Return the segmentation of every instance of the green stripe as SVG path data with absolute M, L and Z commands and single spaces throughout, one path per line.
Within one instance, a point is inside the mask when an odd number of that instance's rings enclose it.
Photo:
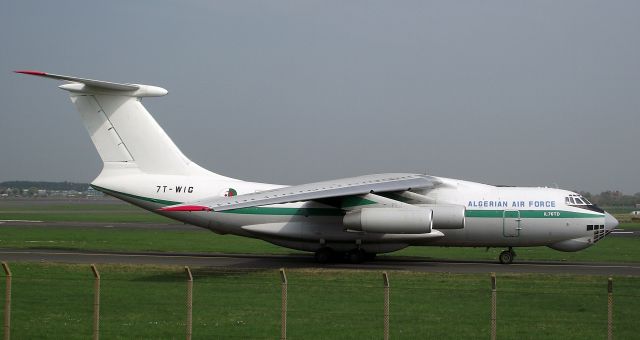
M 342 199 L 341 204 L 342 208 L 346 208 L 360 206 L 374 204 L 377 202 L 357 196 L 347 196 Z
M 521 218 L 601 218 L 605 216 L 601 214 L 584 213 L 560 210 L 520 210 L 519 212 Z M 516 211 L 494 210 L 466 210 L 465 215 L 467 217 L 492 218 L 498 218 L 509 217 L 513 218 L 517 217 Z

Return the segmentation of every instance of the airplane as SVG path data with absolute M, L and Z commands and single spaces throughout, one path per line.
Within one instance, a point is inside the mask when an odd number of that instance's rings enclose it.
M 21 69 L 17 73 L 65 81 L 59 88 L 68 92 L 103 162 L 103 169 L 90 185 L 97 190 L 155 213 L 220 234 L 230 234 L 259 239 L 284 247 L 314 253 L 317 263 L 344 260 L 356 263 L 374 259 L 376 254 L 394 252 L 410 246 L 433 246 L 505 248 L 498 256 L 499 263 L 510 264 L 515 260 L 514 247 L 546 246 L 559 251 L 574 252 L 594 245 L 612 231 L 619 223 L 614 217 L 575 192 L 548 187 L 503 187 L 429 175 L 408 173 L 383 173 L 290 186 L 250 182 L 223 176 L 202 168 L 184 155 L 141 103 L 142 98 L 164 96 L 169 92 L 161 87 L 139 84 L 109 82 Z

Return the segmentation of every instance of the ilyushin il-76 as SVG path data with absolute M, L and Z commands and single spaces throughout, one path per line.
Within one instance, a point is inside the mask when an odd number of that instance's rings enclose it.
M 501 263 L 512 263 L 515 256 L 514 247 L 546 246 L 560 251 L 573 252 L 592 246 L 613 230 L 619 223 L 615 218 L 577 193 L 554 188 L 502 187 L 422 174 L 404 173 L 383 173 L 290 186 L 250 182 L 221 175 L 202 168 L 185 156 L 144 107 L 141 98 L 164 96 L 168 91 L 156 86 L 101 81 L 34 71 L 15 71 L 24 74 L 66 81 L 58 87 L 68 92 L 104 164 L 102 171 L 90 185 L 97 190 L 158 214 L 222 234 L 230 234 L 260 239 L 280 246 L 314 253 L 318 263 L 341 258 L 355 263 L 374 258 L 376 254 L 393 252 L 411 246 L 504 247 L 498 259 Z

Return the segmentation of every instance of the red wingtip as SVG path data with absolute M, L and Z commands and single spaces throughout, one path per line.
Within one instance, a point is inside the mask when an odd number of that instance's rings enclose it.
M 43 76 L 47 75 L 47 73 L 39 71 L 29 70 L 17 70 L 13 72 L 17 73 L 31 75 L 39 76 Z
M 197 211 L 211 211 L 212 209 L 208 207 L 204 206 L 192 205 L 186 205 L 182 206 L 171 206 L 158 209 L 159 211 L 168 212 L 183 212 L 188 211 L 186 212 Z

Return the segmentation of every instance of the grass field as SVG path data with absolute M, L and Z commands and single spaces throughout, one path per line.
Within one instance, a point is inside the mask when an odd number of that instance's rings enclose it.
M 499 274 L 498 279 L 498 337 L 517 339 L 531 338 L 598 339 L 606 337 L 606 277 L 593 276 Z M 381 337 L 383 296 L 381 272 L 360 270 L 288 270 L 289 286 L 288 335 L 290 339 L 323 339 L 327 338 L 356 339 Z M 485 274 L 449 274 L 391 271 L 391 338 L 487 338 L 489 334 L 490 296 L 489 277 Z M 185 323 L 185 276 L 181 267 L 104 265 L 99 268 L 102 275 L 102 300 L 101 337 L 119 339 L 140 338 L 149 339 L 183 338 Z M 194 338 L 270 339 L 279 337 L 280 307 L 280 285 L 277 271 L 192 268 L 195 277 L 194 300 Z M 49 338 L 82 339 L 90 337 L 92 324 L 93 278 L 88 266 L 46 264 L 12 263 L 13 287 L 12 334 L 14 338 Z M 54 248 L 61 249 L 193 252 L 264 253 L 286 254 L 294 251 L 257 240 L 232 236 L 220 236 L 206 230 L 152 230 L 109 228 L 60 228 L 11 225 L 7 221 L 0 228 L 0 248 Z M 0 220 L 27 220 L 85 222 L 103 222 L 174 223 L 169 220 L 125 204 L 112 202 L 104 203 L 14 202 L 0 201 Z M 638 238 L 607 237 L 597 245 L 577 253 L 562 253 L 543 247 L 517 249 L 519 261 L 546 259 L 576 261 L 639 262 Z M 640 277 L 615 277 L 615 336 L 620 339 L 635 338 L 640 328 L 635 319 L 640 308 Z M 500 249 L 413 247 L 394 253 L 390 256 L 417 256 L 436 259 L 495 260 Z M 621 228 L 639 230 L 638 222 L 625 221 Z M 0 279 L 0 290 L 4 290 L 4 281 Z
M 606 278 L 586 276 L 526 275 L 498 274 L 498 338 L 524 339 L 528 338 L 601 339 L 606 337 Z M 288 334 L 290 339 L 324 339 L 328 338 L 357 339 L 380 338 L 382 333 L 383 292 L 380 272 L 366 271 L 308 270 L 288 270 L 289 292 Z M 490 314 L 490 288 L 488 275 L 415 273 L 391 271 L 390 275 L 391 287 L 391 333 L 393 338 L 405 339 L 424 338 L 488 338 Z M 186 283 L 182 267 L 110 266 L 99 266 L 102 277 L 101 335 L 105 338 L 180 338 L 184 336 Z M 241 271 L 194 268 L 194 338 L 214 338 L 271 339 L 279 337 L 280 307 L 280 284 L 277 270 Z M 12 335 L 16 338 L 51 338 L 82 339 L 90 337 L 92 321 L 92 276 L 88 266 L 70 265 L 13 264 L 13 290 Z M 633 339 L 640 329 L 635 319 L 640 308 L 640 278 L 615 278 L 615 337 L 622 339 Z

